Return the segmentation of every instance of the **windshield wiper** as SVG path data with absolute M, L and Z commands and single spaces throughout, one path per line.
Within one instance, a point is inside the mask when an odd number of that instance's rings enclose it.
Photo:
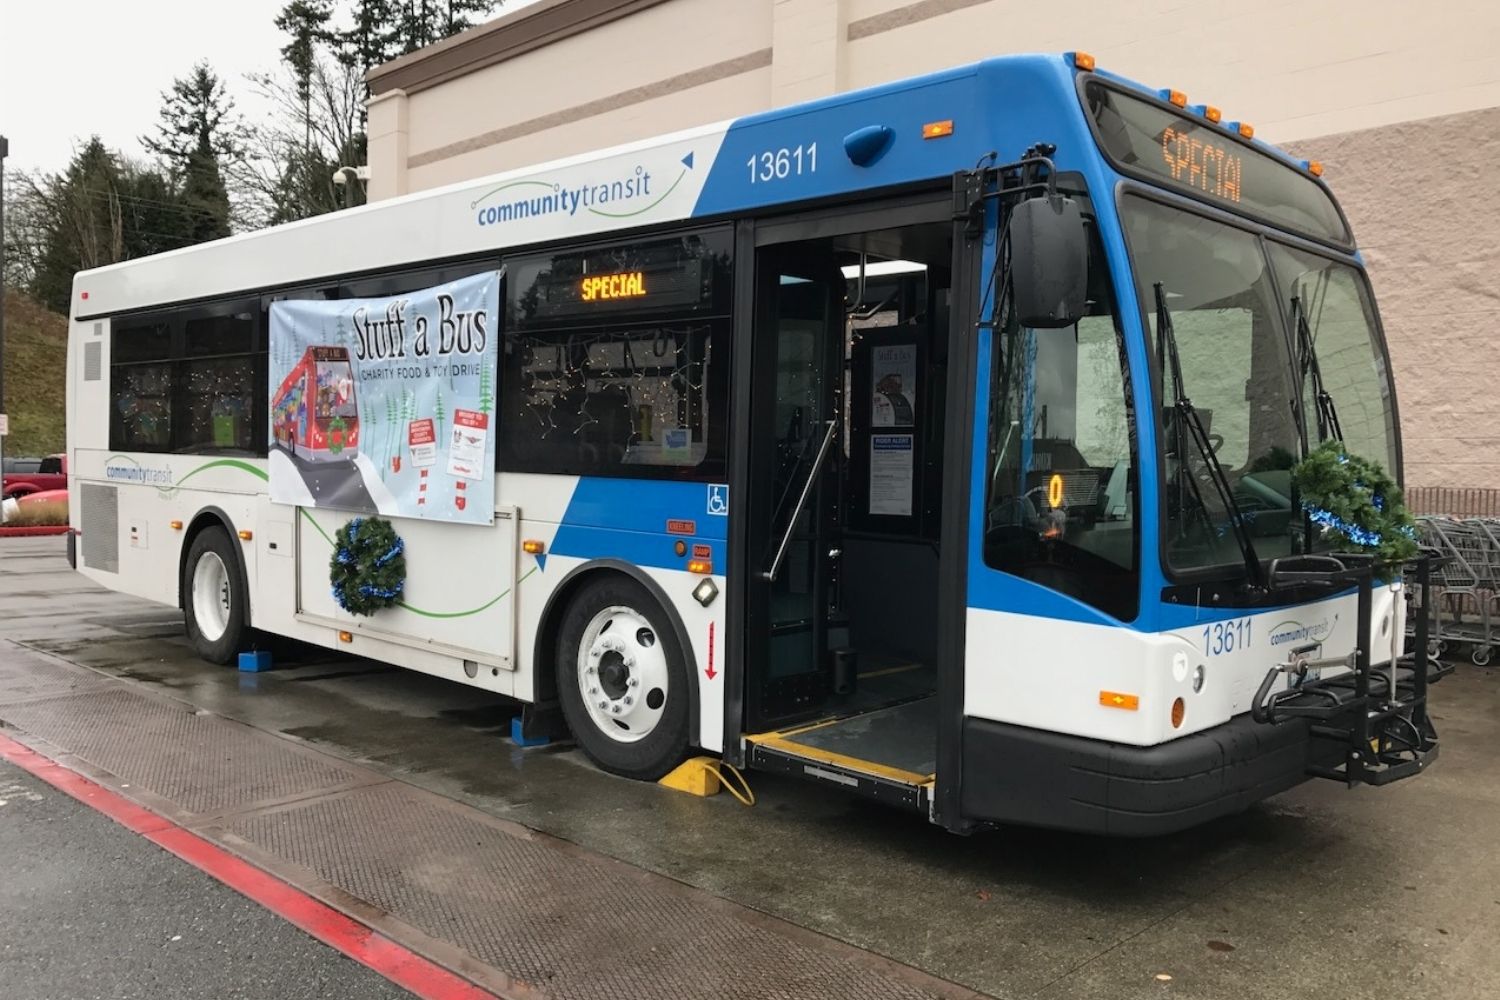
M 1293 295 L 1290 300 L 1292 315 L 1291 323 L 1296 335 L 1299 354 L 1298 405 L 1301 409 L 1301 392 L 1310 373 L 1317 413 L 1317 424 L 1320 443 L 1331 438 L 1342 442 L 1343 436 L 1334 401 L 1324 385 L 1312 335 L 1299 296 Z
M 1159 355 L 1169 366 L 1175 389 L 1174 405 L 1179 445 L 1178 456 L 1180 467 L 1187 466 L 1180 444 L 1183 426 L 1187 429 L 1202 458 L 1229 517 L 1234 536 L 1243 556 L 1248 580 L 1253 587 L 1263 588 L 1265 583 L 1263 570 L 1252 543 L 1243 513 L 1233 495 L 1233 489 L 1218 459 L 1198 412 L 1186 394 L 1174 328 L 1163 284 L 1157 281 L 1154 286 Z M 1197 494 L 1197 486 L 1189 469 L 1187 476 Z

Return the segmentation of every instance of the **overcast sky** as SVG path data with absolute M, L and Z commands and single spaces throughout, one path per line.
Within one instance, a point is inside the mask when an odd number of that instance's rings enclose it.
M 169 89 L 174 78 L 186 75 L 197 60 L 205 58 L 223 79 L 241 112 L 255 113 L 257 103 L 244 75 L 274 70 L 285 40 L 272 23 L 285 0 L 0 0 L 0 132 L 10 140 L 7 168 L 61 170 L 77 145 L 96 132 L 108 146 L 132 156 L 144 156 L 138 137 L 155 132 L 163 91 Z M 533 0 L 506 0 L 503 10 L 509 13 Z

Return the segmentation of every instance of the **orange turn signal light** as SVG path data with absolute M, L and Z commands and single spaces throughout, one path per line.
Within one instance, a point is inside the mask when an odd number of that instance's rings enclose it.
M 1095 57 L 1088 53 L 1079 51 L 1072 52 L 1073 63 L 1076 69 L 1085 72 L 1090 72 L 1094 70 L 1096 66 L 1096 62 Z
M 954 130 L 954 124 L 951 119 L 925 123 L 922 128 L 922 138 L 927 139 L 933 139 L 952 135 Z
M 1173 728 L 1180 728 L 1184 720 L 1185 714 L 1185 703 L 1183 698 L 1179 697 L 1172 702 L 1170 718 Z
M 237 533 L 238 537 L 243 541 L 250 541 L 253 537 L 253 533 L 248 530 L 239 530 Z
M 691 573 L 703 575 L 711 575 L 713 570 L 712 562 L 710 560 L 698 559 L 691 559 L 687 564 L 687 570 Z
M 183 522 L 179 520 L 173 520 L 169 522 L 169 524 L 172 530 L 181 530 L 183 527 Z
M 347 643 L 352 643 L 353 639 L 353 635 L 351 632 L 342 630 L 338 632 L 338 638 L 340 642 Z
M 546 550 L 544 542 L 533 539 L 523 540 L 522 547 L 524 553 L 534 555 L 543 554 Z
M 1107 707 L 1135 711 L 1139 709 L 1139 697 L 1135 695 L 1101 690 L 1099 694 L 1099 702 L 1102 706 Z

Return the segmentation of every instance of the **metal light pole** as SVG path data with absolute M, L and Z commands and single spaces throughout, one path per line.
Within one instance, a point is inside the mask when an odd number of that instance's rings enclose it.
M 5 423 L 7 419 L 4 399 L 5 291 L 5 255 L 4 251 L 5 239 L 4 216 L 4 162 L 8 154 L 8 140 L 0 134 L 0 423 Z M 0 481 L 3 481 L 3 465 L 4 433 L 0 433 Z M 3 431 L 9 431 L 7 426 Z

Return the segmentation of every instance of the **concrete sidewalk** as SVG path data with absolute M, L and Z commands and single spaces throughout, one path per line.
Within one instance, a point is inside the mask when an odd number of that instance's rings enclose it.
M 972 995 L 918 973 L 687 887 L 504 821 L 319 751 L 8 643 L 0 648 L 0 716 L 14 737 L 267 870 L 501 996 L 572 998 L 730 996 L 905 998 Z

